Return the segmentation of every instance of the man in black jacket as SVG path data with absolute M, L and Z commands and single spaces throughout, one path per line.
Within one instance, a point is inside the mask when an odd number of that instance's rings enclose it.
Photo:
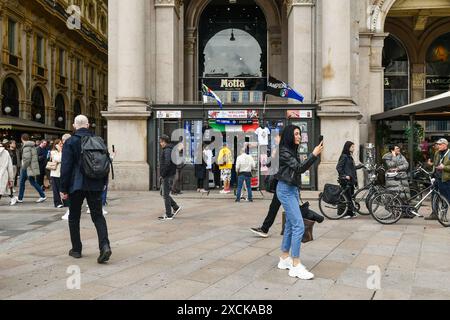
M 89 130 L 89 122 L 87 117 L 81 114 L 75 118 L 74 122 L 75 134 L 65 142 L 62 155 L 61 170 L 61 200 L 70 200 L 69 211 L 69 226 L 72 245 L 69 255 L 75 258 L 81 258 L 82 246 L 80 235 L 80 224 L 81 208 L 84 200 L 86 197 L 91 214 L 91 218 L 95 225 L 97 232 L 99 244 L 100 254 L 97 260 L 98 263 L 106 263 L 112 254 L 108 237 L 107 224 L 102 212 L 102 193 L 106 185 L 108 177 L 101 179 L 92 179 L 84 175 L 82 168 L 81 149 L 81 138 L 94 135 Z
M 47 147 L 47 143 L 48 144 L 46 140 L 43 140 L 37 148 L 38 159 L 39 165 L 40 174 L 36 179 L 37 182 L 41 188 L 45 191 L 44 182 L 46 167 L 48 160 L 48 155 L 49 151 Z
M 180 212 L 181 208 L 173 199 L 170 195 L 170 192 L 172 188 L 176 172 L 176 166 L 172 160 L 172 153 L 173 147 L 170 143 L 170 138 L 166 135 L 162 135 L 159 140 L 161 148 L 160 157 L 160 175 L 162 180 L 161 183 L 161 187 L 165 205 L 165 215 L 158 218 L 161 220 L 171 220 Z

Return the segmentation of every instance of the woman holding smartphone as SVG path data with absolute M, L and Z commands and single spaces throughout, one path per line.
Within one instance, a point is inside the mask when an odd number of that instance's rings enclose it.
M 299 161 L 298 150 L 301 140 L 301 131 L 298 126 L 290 125 L 284 129 L 281 138 L 279 152 L 279 170 L 276 176 L 278 182 L 276 190 L 276 194 L 286 213 L 286 221 L 284 234 L 281 249 L 282 253 L 278 265 L 278 269 L 289 269 L 289 276 L 307 280 L 311 279 L 315 276 L 300 262 L 300 254 L 301 242 L 305 229 L 299 205 L 299 189 L 301 185 L 301 174 L 307 171 L 314 163 L 323 150 L 323 141 L 319 144 L 304 162 Z

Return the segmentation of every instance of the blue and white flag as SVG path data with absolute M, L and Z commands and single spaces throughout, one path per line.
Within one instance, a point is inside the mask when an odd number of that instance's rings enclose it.
M 215 93 L 208 87 L 204 84 L 202 84 L 202 91 L 204 102 L 205 103 L 207 103 L 207 97 L 210 97 L 216 100 L 216 101 L 222 110 L 222 102 L 216 93 Z

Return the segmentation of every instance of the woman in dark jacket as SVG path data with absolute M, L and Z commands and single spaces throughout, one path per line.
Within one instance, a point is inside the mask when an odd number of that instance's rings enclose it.
M 347 191 L 346 195 L 350 200 L 353 195 L 355 189 L 358 185 L 357 176 L 356 170 L 364 167 L 361 165 L 355 166 L 354 160 L 352 156 L 355 148 L 354 142 L 348 141 L 344 145 L 343 150 L 336 167 L 339 177 L 339 182 L 342 188 L 346 188 L 349 184 L 350 187 Z M 344 217 L 345 218 L 351 218 L 357 215 L 353 212 L 354 208 L 351 206 Z
M 281 138 L 279 152 L 279 170 L 275 177 L 278 181 L 276 190 L 276 194 L 286 213 L 286 221 L 283 239 L 281 247 L 282 253 L 278 266 L 279 269 L 289 269 L 289 276 L 307 280 L 315 277 L 300 263 L 300 248 L 304 230 L 304 225 L 303 220 L 299 206 L 299 188 L 301 185 L 301 174 L 308 170 L 313 164 L 323 149 L 323 143 L 316 147 L 313 152 L 305 162 L 300 162 L 298 154 L 298 148 L 301 142 L 301 132 L 299 127 L 290 125 L 284 129 Z M 291 250 L 291 256 L 288 255 Z

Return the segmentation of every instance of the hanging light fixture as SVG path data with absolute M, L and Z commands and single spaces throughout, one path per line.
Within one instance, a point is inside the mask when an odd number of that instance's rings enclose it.
M 11 107 L 7 106 L 4 110 L 6 114 L 12 113 L 10 112 L 12 111 Z
M 235 41 L 235 39 L 233 30 L 232 28 L 231 38 L 230 36 L 230 41 Z

